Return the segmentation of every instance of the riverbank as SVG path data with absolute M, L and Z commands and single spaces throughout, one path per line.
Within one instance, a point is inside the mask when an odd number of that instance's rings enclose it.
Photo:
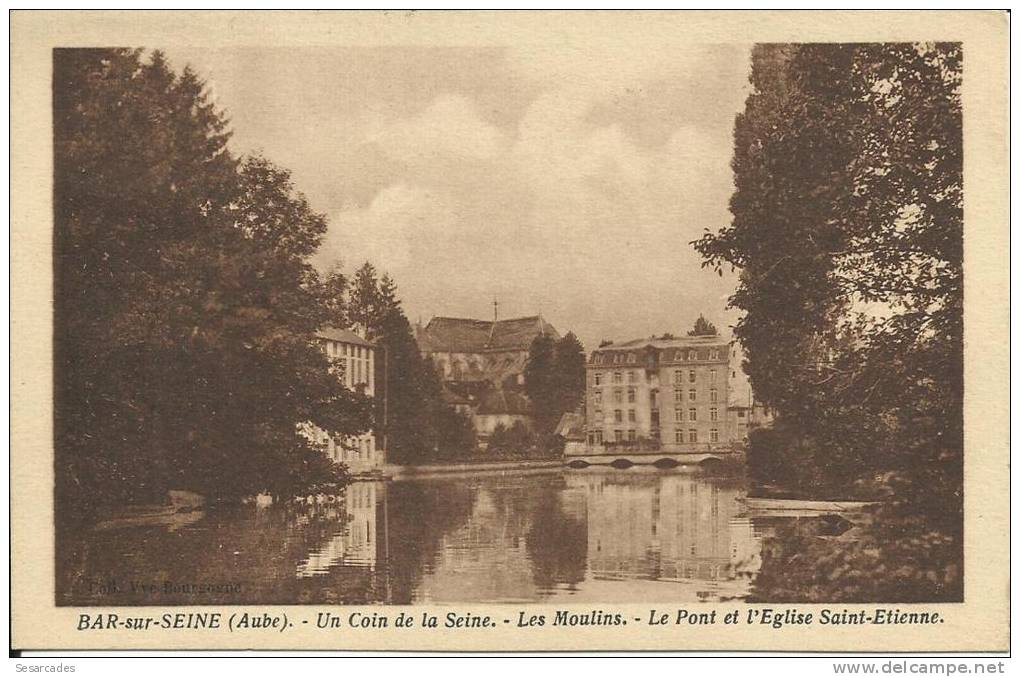
M 496 474 L 511 471 L 515 473 L 526 472 L 543 472 L 564 467 L 564 459 L 542 459 L 534 460 L 490 461 L 445 463 L 422 465 L 396 465 L 388 464 L 382 467 L 381 475 L 387 479 L 398 479 L 421 478 L 470 474 Z M 358 479 L 373 479 L 372 476 Z

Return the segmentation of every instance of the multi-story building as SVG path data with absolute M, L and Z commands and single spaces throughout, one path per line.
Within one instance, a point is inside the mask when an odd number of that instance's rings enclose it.
M 317 335 L 325 353 L 337 366 L 346 387 L 352 389 L 362 389 L 365 395 L 373 397 L 375 393 L 375 348 L 373 344 L 355 333 L 344 329 L 324 328 Z M 361 435 L 337 439 L 316 428 L 311 433 L 315 441 L 326 445 L 328 456 L 336 462 L 345 464 L 352 473 L 371 472 L 385 463 L 385 450 L 378 447 L 374 434 L 370 431 Z
M 740 365 L 731 368 L 730 342 L 718 335 L 675 338 L 653 338 L 606 344 L 592 352 L 587 365 L 586 412 L 586 432 L 589 447 L 597 448 L 609 444 L 632 444 L 665 451 L 684 452 L 704 451 L 730 444 L 737 439 L 731 425 L 728 412 L 730 373 Z

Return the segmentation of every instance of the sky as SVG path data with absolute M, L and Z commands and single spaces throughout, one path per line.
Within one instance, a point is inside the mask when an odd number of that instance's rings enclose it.
M 323 271 L 337 265 L 351 273 L 366 259 L 395 279 L 409 320 L 426 322 L 433 316 L 492 318 L 495 298 L 501 318 L 540 314 L 561 332 L 574 331 L 589 350 L 603 339 L 622 340 L 689 329 L 701 313 L 724 331 L 737 319 L 725 306 L 736 276 L 705 269 L 689 242 L 730 222 L 732 127 L 748 93 L 749 46 L 689 44 L 681 41 L 615 49 L 600 47 L 349 47 L 169 49 L 166 55 L 178 70 L 188 63 L 206 82 L 212 97 L 231 120 L 234 153 L 259 153 L 292 172 L 293 183 L 331 224 L 314 262 Z

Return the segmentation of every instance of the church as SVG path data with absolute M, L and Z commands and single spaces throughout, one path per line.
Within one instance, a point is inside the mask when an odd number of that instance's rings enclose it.
M 444 386 L 444 398 L 457 409 L 471 414 L 477 432 L 483 442 L 500 422 L 507 427 L 518 421 L 531 423 L 530 404 L 524 394 L 524 370 L 532 342 L 540 335 L 557 340 L 560 334 L 540 315 L 500 320 L 495 312 L 493 320 L 441 317 L 433 317 L 426 326 L 416 325 L 415 333 L 421 355 L 433 361 Z

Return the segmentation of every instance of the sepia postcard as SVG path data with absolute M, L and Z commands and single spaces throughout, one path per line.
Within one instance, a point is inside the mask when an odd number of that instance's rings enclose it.
M 11 649 L 275 649 L 495 651 L 1007 651 L 1009 638 L 1008 13 L 1003 11 L 677 12 L 656 11 L 484 12 L 15 11 L 11 16 Z

